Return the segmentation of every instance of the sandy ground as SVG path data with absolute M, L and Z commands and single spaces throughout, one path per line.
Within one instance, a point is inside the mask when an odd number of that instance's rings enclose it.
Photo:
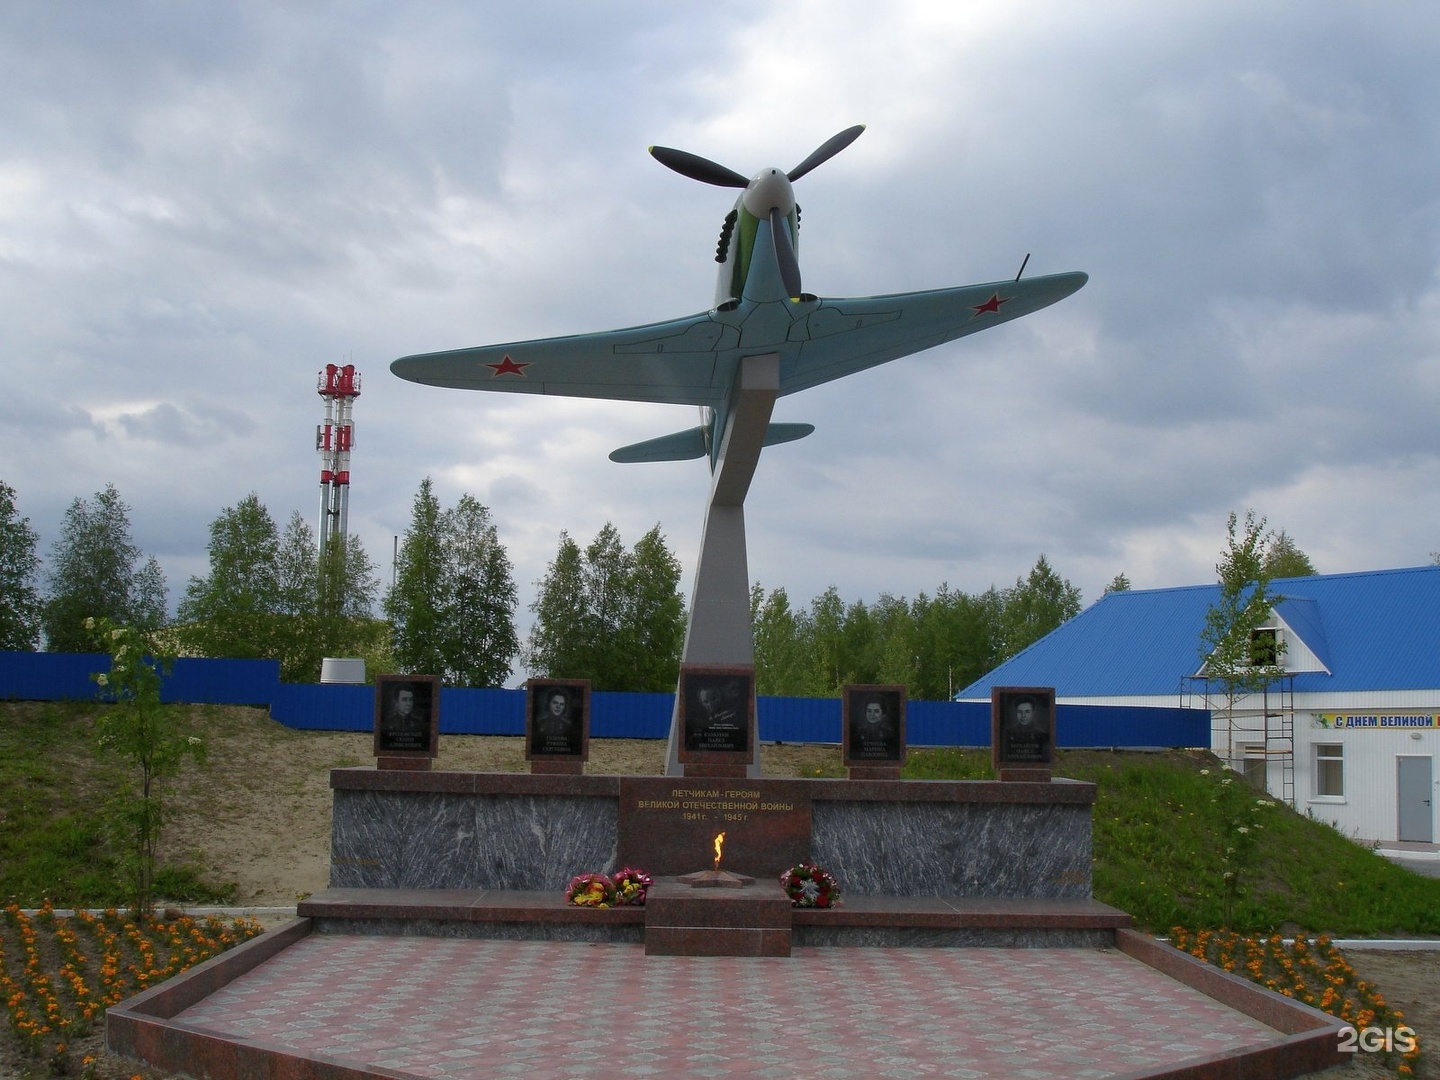
M 1415 1075 L 1430 1080 L 1440 1079 L 1440 951 L 1409 951 L 1397 952 L 1351 948 L 1345 954 L 1360 977 L 1377 985 L 1388 1002 L 1404 1014 L 1408 1025 L 1419 1034 L 1423 1050 L 1421 1066 Z M 1323 1076 L 1365 1075 L 1331 1070 Z
M 236 903 L 245 907 L 289 906 L 327 886 L 331 816 L 329 773 L 334 768 L 374 765 L 369 734 L 297 732 L 274 723 L 261 710 L 227 709 L 208 724 L 209 761 L 178 783 L 173 796 L 177 815 L 167 834 L 166 851 L 207 868 L 211 880 L 236 883 Z M 1435 1046 L 1416 1075 L 1440 1080 L 1440 952 L 1388 952 L 1354 950 L 1348 955 L 1361 976 L 1378 984 L 1389 1001 L 1404 1012 L 1410 1025 Z M 508 737 L 444 736 L 437 770 L 527 772 L 521 739 Z M 665 746 L 653 741 L 594 740 L 587 772 L 602 774 L 661 774 Z M 842 775 L 838 749 L 815 747 L 762 747 L 762 765 L 767 775 Z M 1393 1075 L 1364 1053 L 1351 1064 L 1317 1074 L 1325 1080 L 1346 1080 Z

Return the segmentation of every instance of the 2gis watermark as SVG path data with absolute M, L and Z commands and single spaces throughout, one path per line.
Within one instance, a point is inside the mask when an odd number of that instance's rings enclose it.
M 1340 1029 L 1337 1049 L 1344 1053 L 1364 1052 L 1368 1053 L 1393 1052 L 1404 1054 L 1412 1052 L 1418 1044 L 1416 1032 L 1408 1026 L 1403 1026 L 1383 1028 L 1370 1026 L 1358 1029 L 1351 1025 Z

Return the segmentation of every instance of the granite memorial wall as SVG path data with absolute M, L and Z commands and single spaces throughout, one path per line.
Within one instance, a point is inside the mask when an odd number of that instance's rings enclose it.
M 805 858 L 825 866 L 855 895 L 1018 897 L 1070 899 L 1090 897 L 1092 784 L 1058 779 L 1050 782 L 743 779 L 384 771 L 358 768 L 332 771 L 333 802 L 331 887 L 559 891 L 578 872 L 637 866 L 661 876 L 708 868 L 716 835 L 725 832 L 724 868 L 758 877 L 772 877 Z

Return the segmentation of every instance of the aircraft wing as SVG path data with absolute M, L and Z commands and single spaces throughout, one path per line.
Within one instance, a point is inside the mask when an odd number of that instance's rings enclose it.
M 626 329 L 408 356 L 392 362 L 391 372 L 409 381 L 450 388 L 726 407 L 737 362 L 744 354 L 779 353 L 782 396 L 921 351 L 1028 314 L 1072 294 L 1088 280 L 1078 272 L 1012 281 L 885 296 L 829 299 L 797 304 L 787 300 L 753 307 L 711 312 Z
M 698 405 L 721 406 L 727 398 L 735 348 L 739 345 L 739 331 L 706 313 L 675 320 L 612 331 L 406 356 L 391 363 L 392 373 L 410 381 L 437 386 L 479 390 Z
M 781 394 L 790 394 L 933 347 L 1039 310 L 1076 292 L 1089 278 L 1081 271 L 1032 278 L 886 296 L 823 299 L 817 309 L 792 323 L 786 349 L 782 350 Z

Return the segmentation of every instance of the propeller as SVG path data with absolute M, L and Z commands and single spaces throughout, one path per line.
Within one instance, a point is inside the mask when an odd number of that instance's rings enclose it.
M 752 180 L 725 166 L 695 154 L 667 147 L 651 146 L 648 151 L 661 164 L 688 178 L 719 187 L 746 189 L 746 208 L 760 217 L 768 216 L 776 259 L 784 286 L 791 297 L 801 296 L 801 279 L 798 260 L 789 230 L 784 227 L 784 219 L 795 206 L 790 185 L 850 145 L 866 129 L 864 124 L 850 127 L 834 135 L 788 172 L 780 175 L 779 170 L 764 170 Z
M 661 146 L 651 146 L 648 151 L 658 161 L 674 171 L 691 179 L 721 187 L 746 188 L 750 181 L 740 174 L 724 166 L 705 158 L 685 151 Z
M 777 206 L 771 209 L 769 218 L 775 253 L 782 281 L 789 297 L 799 297 L 802 292 L 800 271 L 797 258 L 788 229 L 784 227 L 784 214 Z
M 859 124 L 845 130 L 833 136 L 813 152 L 803 161 L 788 172 L 788 180 L 794 182 L 847 147 L 859 137 L 865 129 L 865 125 Z

